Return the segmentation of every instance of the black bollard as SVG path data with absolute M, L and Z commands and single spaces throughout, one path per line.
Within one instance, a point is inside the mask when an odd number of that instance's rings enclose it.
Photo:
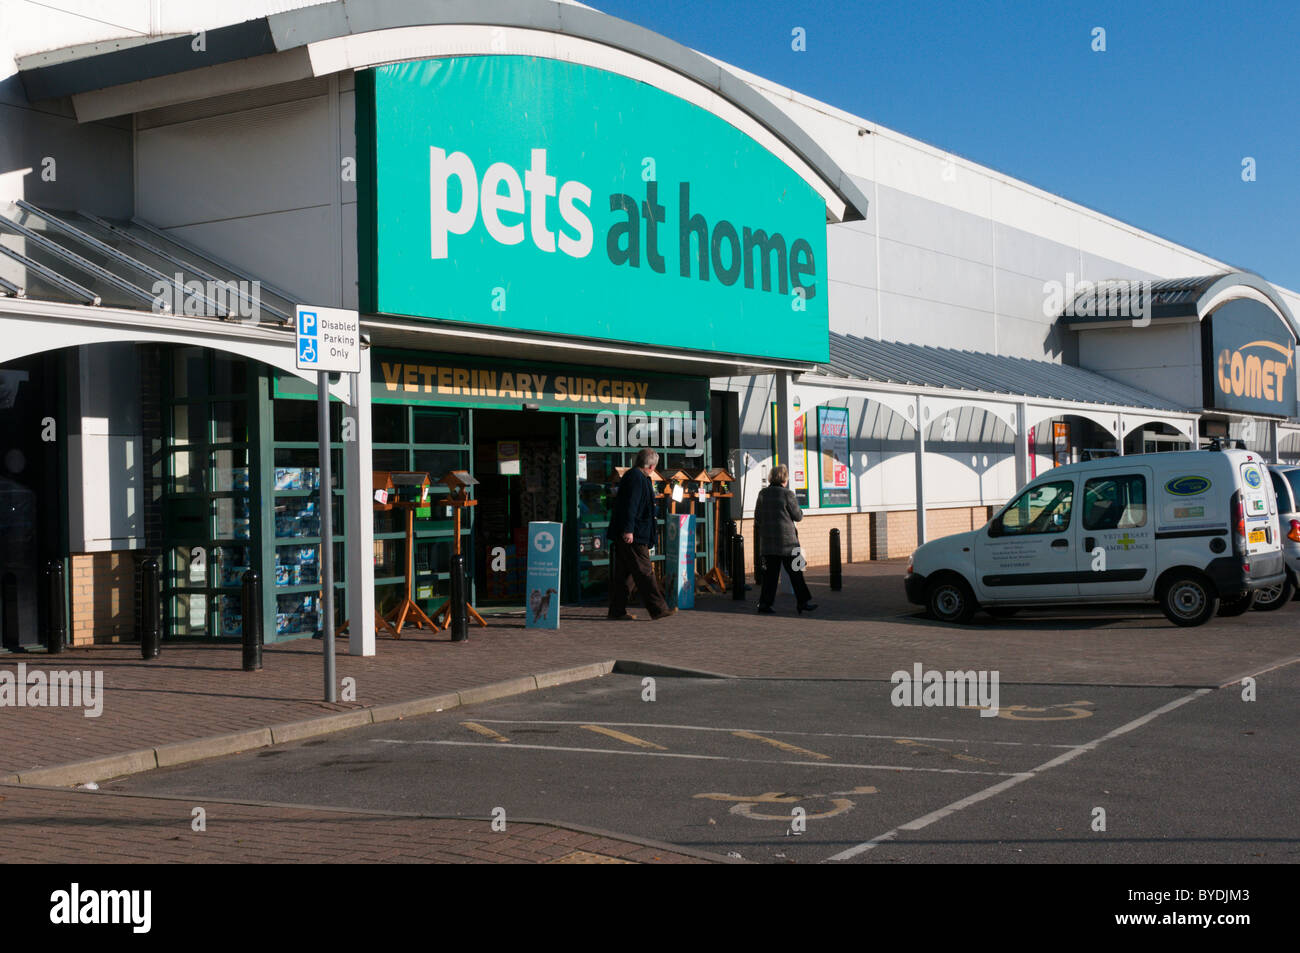
M 48 627 L 47 650 L 48 654 L 61 654 L 66 643 L 66 629 L 64 569 L 62 560 L 50 560 L 45 565 L 43 571 L 43 589 Z
M 140 615 L 141 621 L 140 641 L 142 658 L 146 660 L 159 658 L 162 629 L 161 590 L 161 574 L 157 558 L 150 557 L 140 564 L 141 581 L 140 588 L 142 603 Z
M 732 547 L 730 543 L 736 531 L 736 522 L 732 518 L 722 521 L 721 530 L 721 538 L 728 543 L 720 547 L 719 560 L 719 566 L 728 577 L 731 573 L 730 565 L 732 556 Z
M 468 613 L 467 590 L 465 574 L 465 562 L 463 554 L 452 554 L 450 561 L 449 571 L 450 579 L 450 594 L 449 623 L 452 642 L 465 642 L 468 638 Z
M 733 600 L 741 601 L 745 599 L 746 584 L 744 576 L 745 568 L 745 558 L 744 537 L 737 534 L 732 537 L 732 571 L 731 576 L 733 588 Z
M 250 569 L 243 574 L 241 590 L 241 618 L 242 666 L 244 671 L 258 671 L 262 669 L 263 620 L 262 615 L 262 589 L 260 575 L 256 570 Z
M 838 527 L 830 530 L 830 590 L 839 592 L 842 588 L 841 535 Z

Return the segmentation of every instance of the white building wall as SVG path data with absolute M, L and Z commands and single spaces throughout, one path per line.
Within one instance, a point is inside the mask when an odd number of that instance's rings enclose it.
M 303 303 L 346 308 L 357 307 L 356 192 L 354 173 L 354 94 L 351 73 L 145 112 L 136 117 L 135 181 L 138 216 L 256 277 L 270 280 Z
M 1201 405 L 1199 328 L 1192 326 L 1141 329 L 1140 347 L 1135 348 L 1134 329 L 1076 335 L 1043 310 L 1048 297 L 1045 283 L 1116 278 L 1170 278 L 1216 273 L 1232 266 L 727 65 L 795 121 L 854 179 L 871 201 L 866 221 L 829 226 L 827 276 L 831 331 L 871 338 L 1078 364 L 1165 397 L 1182 408 Z M 912 430 L 885 408 L 851 413 L 855 511 L 915 508 Z M 934 427 L 927 436 L 926 489 L 928 509 L 1002 503 L 1015 492 L 1014 457 L 1006 435 L 947 448 Z M 770 416 L 743 418 L 743 439 L 758 462 L 760 478 L 770 466 Z M 1036 470 L 1052 467 L 1049 441 L 1040 441 Z M 733 378 L 713 384 L 745 393 L 749 380 Z M 1300 314 L 1300 294 L 1278 288 L 1294 312 Z M 756 489 L 746 492 L 750 508 Z

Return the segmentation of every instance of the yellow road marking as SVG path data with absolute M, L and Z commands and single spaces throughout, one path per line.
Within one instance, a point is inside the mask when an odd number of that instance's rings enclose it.
M 950 751 L 944 748 L 919 742 L 911 739 L 896 739 L 894 743 L 902 745 L 908 745 L 927 748 L 947 754 L 956 759 L 987 764 L 994 764 L 996 763 L 977 757 Z
M 500 734 L 492 729 L 478 723 L 468 721 L 460 723 L 461 725 L 476 733 L 492 739 L 498 742 L 509 743 L 510 739 Z
M 666 747 L 657 744 L 610 728 L 596 725 L 583 725 L 582 729 L 605 735 L 628 744 L 644 748 L 662 751 L 668 751 Z
M 829 759 L 829 755 L 819 753 L 776 739 L 765 737 L 749 731 L 732 731 L 734 736 L 751 740 L 756 740 L 773 746 L 786 752 L 802 754 L 819 759 Z

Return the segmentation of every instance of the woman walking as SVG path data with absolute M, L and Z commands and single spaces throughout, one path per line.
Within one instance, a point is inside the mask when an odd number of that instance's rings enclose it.
M 799 538 L 794 524 L 802 520 L 803 514 L 794 492 L 787 488 L 788 468 L 783 464 L 772 469 L 769 479 L 769 486 L 760 491 L 755 509 L 755 534 L 759 542 L 760 554 L 763 563 L 761 596 L 757 612 L 770 615 L 782 564 L 791 580 L 797 601 L 796 609 L 800 613 L 816 609 L 801 569 L 794 568 L 795 556 L 799 549 Z

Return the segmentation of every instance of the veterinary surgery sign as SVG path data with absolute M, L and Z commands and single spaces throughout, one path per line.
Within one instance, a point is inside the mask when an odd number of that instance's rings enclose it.
M 796 172 L 741 131 L 703 108 L 621 75 L 577 64 L 523 56 L 466 56 L 386 65 L 357 73 L 358 207 L 361 305 L 362 310 L 545 333 L 772 358 L 823 362 L 829 356 L 824 199 Z
M 1233 299 L 1216 309 L 1202 321 L 1202 343 L 1205 408 L 1287 417 L 1297 414 L 1296 363 L 1296 342 L 1289 329 L 1269 308 L 1252 299 Z

